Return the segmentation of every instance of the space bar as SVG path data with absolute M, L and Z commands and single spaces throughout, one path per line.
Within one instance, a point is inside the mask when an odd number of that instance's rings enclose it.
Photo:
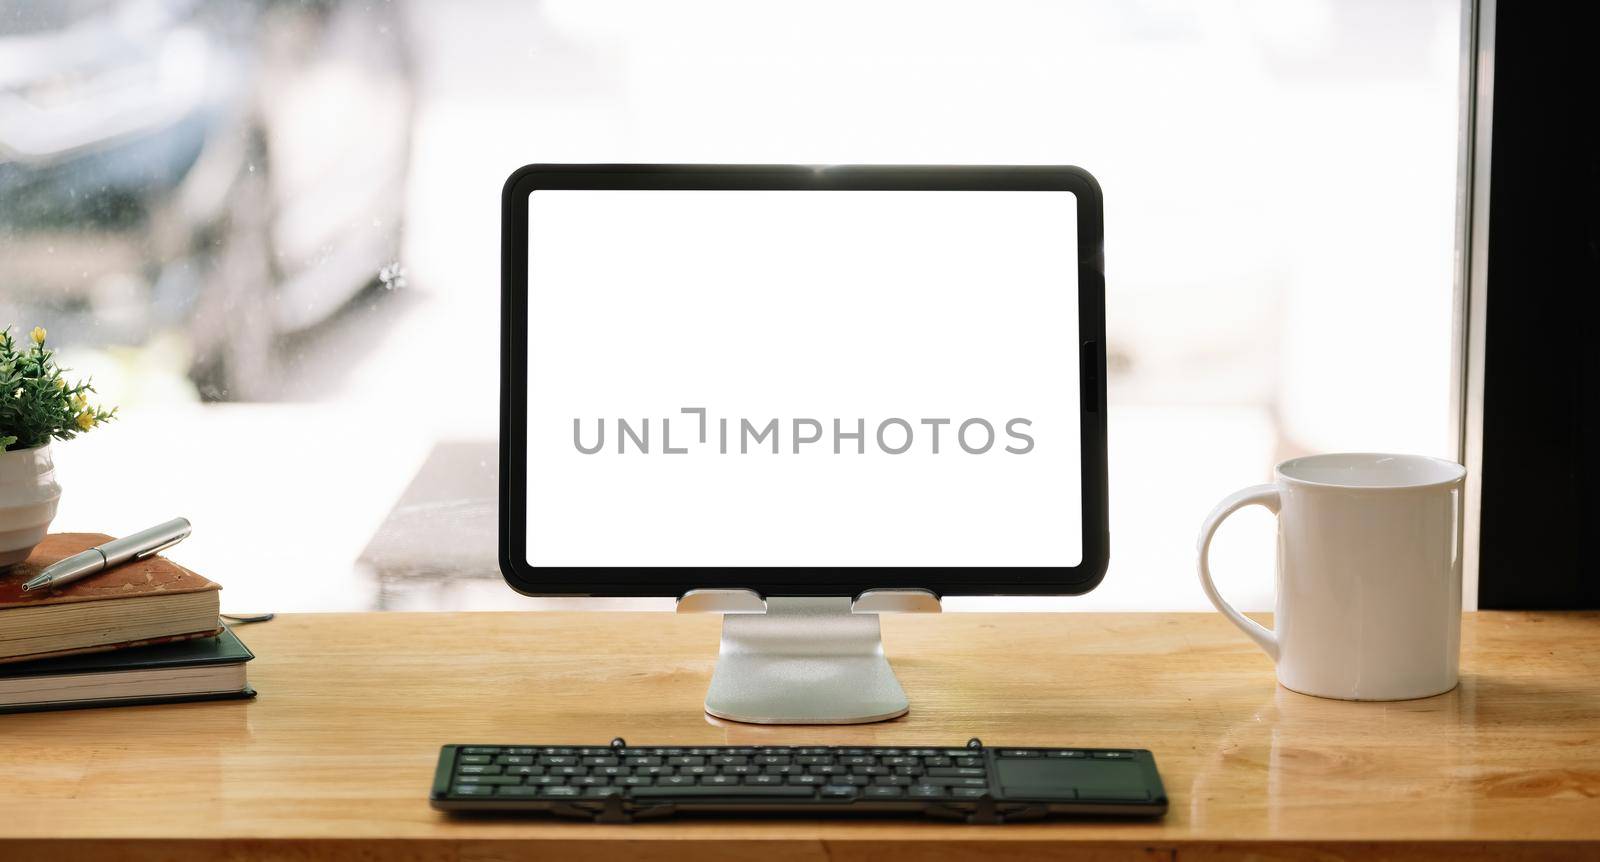
M 629 788 L 632 798 L 691 797 L 718 797 L 725 798 L 758 797 L 801 797 L 810 798 L 815 795 L 816 787 L 801 785 L 789 786 L 785 785 L 767 786 L 763 785 L 749 786 L 710 786 L 693 785 L 689 786 L 646 786 Z

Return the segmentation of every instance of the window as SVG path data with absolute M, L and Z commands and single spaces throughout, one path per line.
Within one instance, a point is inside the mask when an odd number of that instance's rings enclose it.
M 1449 402 L 1462 6 L 1457 0 L 1244 2 L 914 3 L 488 3 L 22 2 L 0 1 L 0 322 L 46 326 L 64 358 L 123 409 L 118 423 L 60 447 L 56 459 L 65 490 L 55 529 L 125 532 L 183 513 L 197 528 L 175 558 L 225 583 L 225 610 L 528 607 L 501 583 L 494 561 L 499 186 L 525 162 L 1071 163 L 1095 173 L 1106 195 L 1112 567 L 1099 590 L 1076 600 L 967 600 L 965 608 L 1208 608 L 1192 570 L 1198 521 L 1228 491 L 1269 478 L 1272 463 L 1308 451 L 1384 449 L 1454 457 Z M 1220 536 L 1212 554 L 1221 589 L 1246 610 L 1271 607 L 1271 516 L 1247 511 Z

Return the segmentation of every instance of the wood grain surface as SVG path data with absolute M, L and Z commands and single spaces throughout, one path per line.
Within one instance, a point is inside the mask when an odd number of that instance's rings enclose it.
M 1318 700 L 1276 687 L 1269 660 L 1218 616 L 1194 614 L 956 614 L 884 618 L 886 647 L 912 700 L 911 714 L 893 722 L 857 727 L 755 727 L 709 719 L 700 708 L 716 651 L 719 618 L 710 615 L 529 613 L 288 615 L 238 631 L 259 658 L 249 666 L 258 700 L 0 716 L 0 859 L 627 859 L 897 860 L 914 859 L 1330 859 L 1368 856 L 1429 859 L 1600 859 L 1600 615 L 1482 612 L 1464 618 L 1462 686 L 1440 697 L 1393 704 Z M 454 820 L 429 809 L 425 796 L 442 743 L 604 743 L 618 734 L 635 744 L 958 744 L 975 735 L 989 744 L 1145 747 L 1154 751 L 1172 803 L 1168 817 L 1154 822 L 1075 822 L 974 826 L 920 821 L 690 820 L 606 826 L 546 819 Z

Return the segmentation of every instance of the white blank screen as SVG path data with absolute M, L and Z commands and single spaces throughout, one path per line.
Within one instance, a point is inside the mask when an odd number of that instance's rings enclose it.
M 538 190 L 529 201 L 526 562 L 531 566 L 1072 566 L 1082 562 L 1076 199 L 1067 192 Z

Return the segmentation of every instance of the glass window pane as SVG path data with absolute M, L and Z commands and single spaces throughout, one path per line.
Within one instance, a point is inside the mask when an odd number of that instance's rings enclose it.
M 751 3 L 721 2 L 245 2 L 0 0 L 0 322 L 46 326 L 63 357 L 123 409 L 118 422 L 58 447 L 65 492 L 55 529 L 125 532 L 184 513 L 197 531 L 173 556 L 225 583 L 225 609 L 529 607 L 499 582 L 494 545 L 500 184 L 527 162 L 1071 163 L 1095 173 L 1105 190 L 1113 564 L 1101 589 L 1077 600 L 974 600 L 965 606 L 1207 608 L 1191 567 L 1198 520 L 1228 491 L 1267 479 L 1276 460 L 1311 451 L 1383 449 L 1453 456 L 1448 417 L 1461 5 L 1457 0 L 1232 2 Z M 1271 606 L 1272 525 L 1265 513 L 1243 513 L 1218 540 L 1213 557 L 1221 588 L 1246 609 Z

